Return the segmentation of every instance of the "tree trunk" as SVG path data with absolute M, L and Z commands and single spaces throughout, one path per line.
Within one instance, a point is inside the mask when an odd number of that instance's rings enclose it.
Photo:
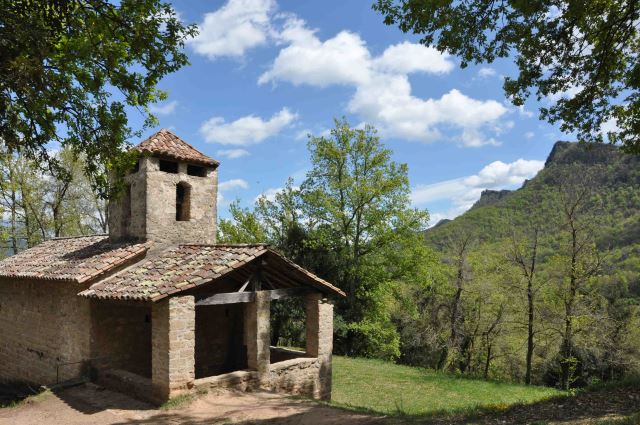
M 531 377 L 532 361 L 534 346 L 534 298 L 533 293 L 532 282 L 529 280 L 527 289 L 528 307 L 528 330 L 527 345 L 526 362 L 525 385 L 531 385 Z
M 572 250 L 570 276 L 570 285 L 568 297 L 565 303 L 565 327 L 561 350 L 561 386 L 563 390 L 568 390 L 570 386 L 571 365 L 570 360 L 573 355 L 573 307 L 577 291 L 577 256 L 578 252 L 577 241 L 577 230 L 572 225 Z
M 483 376 L 485 380 L 488 378 L 488 374 L 490 366 L 492 347 L 491 343 L 487 344 L 487 352 Z

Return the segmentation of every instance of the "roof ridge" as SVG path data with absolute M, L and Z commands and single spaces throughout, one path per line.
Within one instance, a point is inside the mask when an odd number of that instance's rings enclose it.
M 170 130 L 166 128 L 161 128 L 159 132 L 163 132 L 171 134 L 172 136 L 176 138 L 181 142 L 193 149 L 197 152 L 204 156 L 208 158 L 209 157 L 189 143 L 187 142 L 182 138 Z M 212 158 L 210 158 L 210 159 L 214 159 Z
M 266 243 L 258 243 L 236 244 L 225 243 L 221 244 L 215 244 L 193 243 L 182 243 L 177 246 L 182 246 L 187 247 L 185 246 L 218 247 L 269 247 L 273 245 Z
M 211 166 L 218 166 L 220 162 L 212 158 L 205 154 L 195 147 L 167 128 L 162 128 L 154 133 L 133 147 L 143 153 L 149 153 L 185 161 L 192 161 L 198 163 L 204 163 Z
M 108 234 L 106 233 L 98 233 L 100 234 L 86 235 L 71 236 L 59 237 L 53 237 L 45 240 L 45 241 L 56 240 L 61 240 L 76 239 L 94 237 L 104 236 L 108 236 Z
M 216 244 L 212 246 L 221 247 L 270 247 L 273 245 L 269 243 L 257 243 L 237 244 L 225 243 L 223 244 Z

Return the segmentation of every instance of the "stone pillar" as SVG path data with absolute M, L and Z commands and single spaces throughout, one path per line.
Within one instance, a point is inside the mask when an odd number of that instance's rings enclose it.
M 255 302 L 249 303 L 245 305 L 245 333 L 247 349 L 247 362 L 249 370 L 254 370 L 258 372 L 258 386 L 262 389 L 270 389 L 270 294 L 265 291 L 257 291 Z
M 330 400 L 331 396 L 332 378 L 333 325 L 333 305 L 331 301 L 322 298 L 322 294 L 316 292 L 306 295 L 305 299 L 306 313 L 306 351 L 308 355 L 318 358 L 320 366 L 318 383 L 318 387 L 313 395 L 323 400 Z
M 165 299 L 152 305 L 152 382 L 154 390 L 154 397 L 158 402 L 162 402 L 192 388 L 194 383 L 195 375 L 195 301 L 193 296 L 182 296 Z

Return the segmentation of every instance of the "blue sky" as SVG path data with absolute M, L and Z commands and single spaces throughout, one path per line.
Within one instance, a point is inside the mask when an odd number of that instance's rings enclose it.
M 368 122 L 378 128 L 383 142 L 394 151 L 394 161 L 408 163 L 413 205 L 430 210 L 433 225 L 440 219 L 454 217 L 470 207 L 483 189 L 517 188 L 540 169 L 555 140 L 564 138 L 557 128 L 538 120 L 538 104 L 533 102 L 520 109 L 511 106 L 502 92 L 502 76 L 513 75 L 514 68 L 510 60 L 460 70 L 458 59 L 417 44 L 418 38 L 383 24 L 382 17 L 371 9 L 370 1 L 287 1 L 253 0 L 203 1 L 190 0 L 173 3 L 183 21 L 200 25 L 200 35 L 185 47 L 192 64 L 162 81 L 161 88 L 169 92 L 168 100 L 153 107 L 162 127 L 169 128 L 209 156 L 221 160 L 219 214 L 226 218 L 228 203 L 235 198 L 250 206 L 258 195 L 276 192 L 291 175 L 299 184 L 309 166 L 305 134 L 323 135 L 332 127 L 334 117 L 346 116 L 353 126 Z M 131 113 L 131 125 L 139 125 L 140 116 Z

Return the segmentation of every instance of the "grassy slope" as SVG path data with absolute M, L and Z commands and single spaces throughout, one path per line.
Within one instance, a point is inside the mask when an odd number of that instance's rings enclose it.
M 471 412 L 480 407 L 496 407 L 502 409 L 514 403 L 531 403 L 564 394 L 551 388 L 518 385 L 469 379 L 419 368 L 404 366 L 378 360 L 358 359 L 334 356 L 332 405 L 385 414 L 428 415 L 439 413 Z

